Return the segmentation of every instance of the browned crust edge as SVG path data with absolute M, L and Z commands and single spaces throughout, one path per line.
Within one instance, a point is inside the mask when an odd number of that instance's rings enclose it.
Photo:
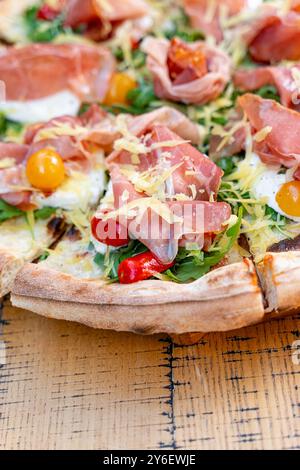
M 253 263 L 246 261 L 216 269 L 194 283 L 182 285 L 161 281 L 146 281 L 132 285 L 106 284 L 102 281 L 96 282 L 78 280 L 68 275 L 44 268 L 39 265 L 26 264 L 18 274 L 13 288 L 12 299 L 13 305 L 53 318 L 75 321 L 97 328 L 110 329 L 121 331 L 130 331 L 143 334 L 161 333 L 178 334 L 201 331 L 201 332 L 224 331 L 235 329 L 261 321 L 264 315 L 263 299 Z
M 24 261 L 22 259 L 18 258 L 9 252 L 9 250 L 0 250 L 0 297 L 3 297 L 11 291 L 13 284 L 18 272 L 22 267 L 24 265 Z

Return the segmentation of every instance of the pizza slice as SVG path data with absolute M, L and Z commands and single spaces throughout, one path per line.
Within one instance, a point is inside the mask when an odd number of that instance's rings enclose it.
M 200 331 L 220 331 L 238 328 L 261 320 L 264 316 L 264 305 L 258 278 L 253 262 L 243 258 L 238 243 L 242 213 L 232 214 L 230 204 L 216 201 L 223 171 L 187 141 L 187 131 L 193 144 L 197 143 L 191 129 L 198 128 L 184 117 L 186 125 L 174 127 L 174 119 L 158 123 L 159 110 L 149 115 L 128 120 L 124 115 L 117 118 L 121 136 L 115 141 L 113 153 L 106 159 L 111 181 L 108 191 L 85 234 L 70 232 L 45 259 L 37 264 L 28 264 L 19 272 L 13 289 L 12 300 L 13 304 L 47 316 L 77 321 L 96 327 L 131 331 L 147 334 L 158 332 L 177 333 Z
M 112 0 L 108 3 L 101 0 L 47 0 L 43 1 L 37 0 L 2 0 L 2 8 L 0 14 L 0 37 L 10 43 L 23 44 L 31 42 L 35 43 L 54 42 L 66 42 L 70 41 L 86 43 L 90 41 L 100 42 L 118 34 L 123 35 L 126 29 L 127 40 L 138 41 L 144 33 L 149 31 L 154 24 L 154 18 L 158 16 L 159 8 L 155 11 L 149 2 L 145 0 Z
M 298 112 L 283 106 L 273 99 L 265 99 L 253 94 L 245 94 L 237 100 L 239 109 L 245 117 L 239 121 L 235 121 L 232 127 L 226 131 L 220 128 L 216 129 L 214 139 L 211 143 L 211 156 L 218 158 L 221 165 L 227 168 L 227 174 L 224 178 L 220 192 L 222 199 L 244 205 L 244 216 L 241 230 L 245 238 L 246 248 L 256 262 L 265 294 L 268 312 L 283 312 L 293 310 L 299 306 L 300 289 L 297 278 L 299 271 L 299 251 L 300 217 L 299 142 L 298 137 L 300 122 L 300 116 Z M 222 157 L 223 153 L 231 156 L 234 151 L 234 157 Z
M 80 117 L 63 116 L 45 123 L 29 126 L 22 138 L 22 143 L 0 141 L 0 217 L 1 221 L 0 232 L 1 272 L 1 296 L 8 292 L 11 282 L 20 266 L 25 261 L 33 260 L 43 254 L 63 232 L 65 224 L 71 224 L 75 221 L 85 220 L 90 210 L 97 205 L 106 185 L 104 153 L 101 143 L 101 129 L 106 127 L 111 120 L 96 105 Z M 99 130 L 95 136 L 95 128 Z

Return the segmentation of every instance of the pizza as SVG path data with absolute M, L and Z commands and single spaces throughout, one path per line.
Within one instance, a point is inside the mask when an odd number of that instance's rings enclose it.
M 93 327 L 135 332 L 143 334 L 162 333 L 175 334 L 232 330 L 298 311 L 300 307 L 300 152 L 298 136 L 300 132 L 300 1 L 240 1 L 176 0 L 155 1 L 147 0 L 69 0 L 17 2 L 2 0 L 3 8 L 0 17 L 0 80 L 5 84 L 6 100 L 0 103 L 0 275 L 1 295 L 11 292 L 12 304 L 49 317 L 80 322 Z

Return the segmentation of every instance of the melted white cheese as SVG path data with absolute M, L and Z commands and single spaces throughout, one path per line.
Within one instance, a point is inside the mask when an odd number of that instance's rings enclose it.
M 3 112 L 9 119 L 27 124 L 33 124 L 37 122 L 45 122 L 62 115 L 76 116 L 80 108 L 80 101 L 74 94 L 67 90 L 65 90 L 41 99 L 22 101 L 0 101 L 0 112 Z
M 71 241 L 66 239 L 61 241 L 47 259 L 41 263 L 42 266 L 51 269 L 68 274 L 76 278 L 83 279 L 98 279 L 103 275 L 103 270 L 93 261 L 96 254 L 96 251 L 88 251 L 88 245 L 86 240 L 81 240 Z
M 89 207 L 97 205 L 98 202 L 105 189 L 106 181 L 105 171 L 102 166 L 101 168 L 92 170 L 90 173 L 86 174 L 74 172 L 59 188 L 48 197 L 47 197 L 40 193 L 36 194 L 34 200 L 39 207 L 55 207 L 67 210 L 72 210 L 79 209 L 86 212 Z
M 47 228 L 48 220 L 37 220 L 33 227 L 34 234 L 32 234 L 24 217 L 19 217 L 14 219 L 3 222 L 0 227 L 0 250 L 8 250 L 17 257 L 30 261 L 41 254 L 42 254 L 46 247 L 54 241 L 53 237 Z
M 273 209 L 278 213 L 294 221 L 299 222 L 300 218 L 291 216 L 283 211 L 278 204 L 276 199 L 278 191 L 279 191 L 282 185 L 286 183 L 289 179 L 289 173 L 279 173 L 281 167 L 277 166 L 267 166 L 266 164 L 266 169 L 258 176 L 256 180 L 252 186 L 251 191 L 256 199 L 261 199 L 265 200 L 266 204 Z M 252 165 L 254 166 L 262 164 L 259 157 L 255 154 L 253 154 L 252 159 Z

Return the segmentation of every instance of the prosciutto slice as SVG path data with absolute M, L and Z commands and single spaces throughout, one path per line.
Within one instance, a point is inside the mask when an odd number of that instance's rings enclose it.
M 29 203 L 30 196 L 30 192 L 21 190 L 17 191 L 15 190 L 14 186 L 27 186 L 26 180 L 24 175 L 22 163 L 26 157 L 28 150 L 28 145 L 21 145 L 13 143 L 0 142 L 0 162 L 6 160 L 11 160 L 12 165 L 0 170 L 0 198 L 12 205 L 21 206 Z
M 121 225 L 127 225 L 132 238 L 138 239 L 163 263 L 168 264 L 174 260 L 178 251 L 178 247 L 184 240 L 196 243 L 203 249 L 205 234 L 221 231 L 231 214 L 230 206 L 225 203 L 212 202 L 216 197 L 223 173 L 214 163 L 177 135 L 165 126 L 153 126 L 151 132 L 145 135 L 141 139 L 148 147 L 148 152 L 140 155 L 136 163 L 132 162 L 131 153 L 124 151 L 119 153 L 118 158 L 110 159 L 109 168 L 113 186 L 115 210 L 128 208 L 127 212 L 123 213 L 118 220 Z M 146 173 L 158 176 L 167 171 L 166 179 L 160 182 L 160 186 L 155 193 L 148 192 L 139 185 L 139 173 L 142 180 Z M 130 177 L 130 168 L 135 180 Z M 143 210 L 135 212 L 139 207 Z M 169 144 L 174 141 L 174 146 Z
M 191 44 L 187 44 L 177 38 L 171 41 L 164 39 L 157 39 L 149 37 L 144 40 L 142 48 L 147 55 L 147 66 L 152 75 L 154 80 L 155 94 L 162 99 L 167 99 L 188 104 L 204 104 L 217 98 L 222 92 L 230 79 L 231 73 L 231 65 L 229 57 L 223 52 L 200 41 Z
M 254 91 L 265 85 L 273 85 L 278 91 L 282 105 L 293 109 L 300 110 L 299 104 L 300 90 L 294 77 L 295 69 L 300 75 L 300 65 L 296 65 L 292 68 L 289 68 L 281 66 L 269 66 L 256 68 L 254 69 L 240 70 L 235 73 L 233 79 L 236 87 L 243 91 Z
M 223 38 L 223 33 L 220 21 L 220 17 L 224 14 L 228 16 L 232 16 L 238 14 L 247 4 L 247 0 L 184 0 L 184 9 L 189 18 L 193 28 L 203 31 L 208 36 L 213 36 L 219 43 Z
M 5 81 L 7 100 L 29 100 L 42 98 L 66 89 L 72 91 L 83 101 L 102 101 L 106 94 L 115 66 L 114 58 L 104 46 L 90 46 L 74 44 L 55 45 L 49 44 L 35 44 L 22 47 L 7 47 L 0 54 L 0 80 Z
M 95 126 L 99 126 L 108 119 L 107 115 L 96 105 L 92 105 L 90 109 L 80 117 L 63 116 L 59 118 L 54 119 L 47 123 L 37 124 L 28 128 L 24 138 L 24 144 L 19 144 L 7 142 L 0 142 L 0 161 L 8 159 L 8 166 L 0 170 L 0 198 L 13 205 L 20 206 L 28 205 L 32 193 L 25 175 L 25 167 L 27 159 L 34 153 L 42 149 L 49 147 L 56 150 L 64 160 L 65 167 L 67 172 L 76 171 L 89 171 L 92 167 L 94 162 L 95 146 L 90 151 L 89 144 L 93 144 L 89 139 L 89 129 Z M 76 125 L 84 135 L 72 135 L 72 130 L 76 130 Z M 47 136 L 47 132 L 53 133 L 53 137 Z M 26 191 L 21 189 L 26 187 Z M 55 134 L 56 128 L 58 132 Z M 86 129 L 82 126 L 87 126 Z
M 283 14 L 272 5 L 267 4 L 261 8 L 262 13 L 259 17 L 254 19 L 249 25 L 248 30 L 245 35 L 245 40 L 248 46 L 250 54 L 254 60 L 259 62 L 270 63 L 278 62 L 282 60 L 293 60 L 295 61 L 300 59 L 300 29 L 299 25 L 300 19 L 300 15 L 299 2 L 293 2 L 290 10 L 287 14 Z
M 251 125 L 254 134 L 268 127 L 268 131 L 263 141 L 254 141 L 254 150 L 266 164 L 280 164 L 289 168 L 300 164 L 300 143 L 299 139 L 300 125 L 300 114 L 294 110 L 290 110 L 284 107 L 272 100 L 263 99 L 258 96 L 250 94 L 246 94 L 238 99 L 238 104 L 242 109 L 246 115 Z

